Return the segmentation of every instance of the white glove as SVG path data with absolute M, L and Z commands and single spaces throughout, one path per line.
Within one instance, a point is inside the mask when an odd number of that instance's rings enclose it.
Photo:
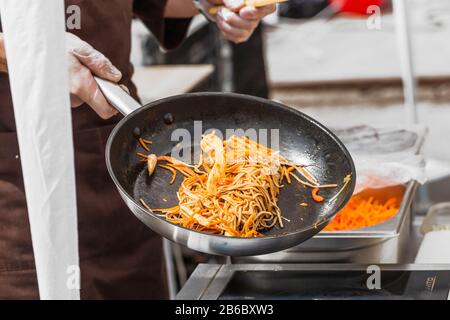
M 68 56 L 70 84 L 71 102 L 71 106 L 74 108 L 86 103 L 103 119 L 107 119 L 117 114 L 119 112 L 111 106 L 103 95 L 93 77 L 95 75 L 100 77 L 117 83 L 121 80 L 122 74 L 103 54 L 96 50 L 90 45 L 73 34 L 66 32 L 66 44 Z

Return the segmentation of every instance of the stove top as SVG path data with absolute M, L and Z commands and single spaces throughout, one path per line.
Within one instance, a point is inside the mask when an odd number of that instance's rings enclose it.
M 177 299 L 216 299 L 220 300 L 265 299 L 299 299 L 303 300 L 326 299 L 357 299 L 361 300 L 374 299 L 422 299 L 445 300 L 450 299 L 450 265 L 419 265 L 415 264 L 399 265 L 383 265 L 375 266 L 347 264 L 257 264 L 211 265 L 205 264 L 198 267 L 178 295 Z

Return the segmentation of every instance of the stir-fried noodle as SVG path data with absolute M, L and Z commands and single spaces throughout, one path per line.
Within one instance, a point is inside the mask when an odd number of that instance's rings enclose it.
M 183 174 L 184 178 L 177 193 L 179 205 L 169 208 L 152 208 L 152 212 L 162 212 L 168 221 L 191 229 L 229 236 L 244 237 L 253 237 L 262 236 L 261 232 L 277 225 L 282 228 L 284 219 L 277 204 L 279 194 L 284 182 L 290 184 L 293 179 L 310 189 L 314 201 L 319 202 L 325 200 L 318 193 L 321 188 L 336 187 L 336 184 L 320 185 L 317 179 L 303 166 L 295 164 L 287 160 L 278 153 L 246 137 L 233 136 L 223 142 L 214 132 L 202 137 L 200 146 L 202 151 L 198 165 L 190 165 L 168 156 L 161 156 L 157 158 L 160 167 L 170 171 L 172 175 L 171 184 L 175 181 L 177 173 Z M 141 157 L 149 157 L 141 154 Z

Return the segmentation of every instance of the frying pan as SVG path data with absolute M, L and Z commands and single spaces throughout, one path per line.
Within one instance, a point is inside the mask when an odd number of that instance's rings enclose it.
M 241 256 L 266 254 L 286 249 L 307 240 L 323 229 L 338 211 L 346 204 L 353 192 L 355 183 L 355 168 L 350 154 L 336 136 L 321 124 L 301 112 L 276 102 L 245 95 L 229 93 L 189 93 L 162 99 L 142 106 L 118 86 L 102 79 L 96 79 L 102 91 L 111 104 L 126 116 L 115 127 L 109 137 L 106 149 L 106 163 L 110 174 L 123 200 L 136 217 L 155 232 L 172 241 L 186 246 L 191 249 L 214 255 Z M 151 208 L 167 208 L 178 204 L 176 193 L 182 179 L 181 174 L 172 186 L 170 183 L 171 173 L 157 166 L 152 176 L 148 176 L 146 162 L 141 161 L 136 152 L 146 152 L 137 141 L 139 137 L 151 140 L 151 153 L 158 155 L 169 155 L 177 149 L 177 155 L 182 157 L 194 154 L 202 133 L 213 127 L 217 133 L 225 134 L 227 129 L 252 129 L 264 136 L 264 131 L 270 136 L 279 136 L 279 151 L 284 157 L 296 163 L 309 165 L 309 170 L 322 183 L 337 183 L 340 187 L 320 190 L 326 200 L 320 204 L 311 200 L 311 190 L 294 181 L 281 189 L 278 203 L 284 218 L 284 229 L 277 226 L 263 232 L 264 237 L 252 238 L 229 237 L 191 230 L 168 222 L 161 216 L 148 211 L 139 200 L 143 199 Z M 345 176 L 352 175 L 352 181 L 339 193 Z M 180 141 L 180 135 L 192 139 L 187 145 L 185 141 Z M 308 202 L 308 207 L 299 206 L 303 202 Z

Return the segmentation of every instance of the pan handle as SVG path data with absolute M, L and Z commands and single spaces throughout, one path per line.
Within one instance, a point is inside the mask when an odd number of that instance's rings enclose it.
M 121 113 L 125 116 L 140 108 L 141 104 L 132 97 L 121 87 L 117 84 L 107 80 L 102 79 L 98 77 L 94 76 L 94 78 L 105 97 L 111 105 L 117 109 Z

